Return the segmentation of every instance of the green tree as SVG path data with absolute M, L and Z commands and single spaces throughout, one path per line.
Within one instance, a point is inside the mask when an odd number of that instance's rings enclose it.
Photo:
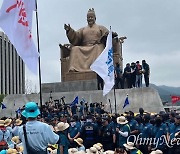
M 4 94 L 0 94 L 0 103 L 3 102 L 3 98 L 4 99 L 6 95 Z

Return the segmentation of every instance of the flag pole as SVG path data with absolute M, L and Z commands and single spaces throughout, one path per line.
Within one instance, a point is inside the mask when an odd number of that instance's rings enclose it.
M 174 104 L 172 100 L 172 95 L 170 95 L 171 99 L 171 101 L 172 107 L 171 109 L 174 113 L 175 107 L 174 109 Z
M 116 103 L 116 91 L 115 91 L 115 84 L 113 88 L 114 89 L 114 101 L 115 101 L 115 114 L 117 114 L 117 108 L 116 108 L 117 107 L 117 103 Z M 114 69 L 114 74 L 115 74 L 115 69 Z M 115 83 L 115 78 L 114 78 L 114 83 Z M 111 26 L 110 26 L 110 30 L 111 30 Z M 114 57 L 113 58 L 114 59 Z M 114 54 L 113 55 L 114 55 Z M 114 65 L 114 64 L 113 65 Z M 114 67 L 115 68 L 115 67 Z
M 108 99 L 109 101 L 111 113 L 112 115 L 112 110 L 111 103 L 110 99 Z
M 38 18 L 38 14 L 37 7 L 38 9 L 37 4 L 37 0 L 35 0 L 36 6 L 36 27 L 37 37 L 37 41 L 38 51 L 40 55 L 40 46 L 39 31 L 39 25 Z M 40 57 L 39 55 L 39 81 L 40 95 L 40 108 L 41 108 L 40 110 L 41 114 L 41 118 L 42 116 L 42 95 L 41 80 L 41 66 L 40 61 L 41 63 Z
M 115 114 L 117 114 L 117 110 L 116 105 L 117 107 L 116 102 L 116 96 L 115 89 L 115 85 L 114 87 L 114 94 L 115 106 Z

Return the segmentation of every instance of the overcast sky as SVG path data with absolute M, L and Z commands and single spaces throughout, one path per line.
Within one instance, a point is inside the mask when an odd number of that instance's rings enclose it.
M 163 85 L 180 87 L 180 8 L 180 0 L 38 0 L 39 25 L 40 37 L 41 66 L 42 76 L 42 82 L 60 82 L 60 54 L 59 43 L 63 44 L 68 42 L 65 34 L 64 23 L 69 23 L 76 30 L 87 25 L 86 19 L 86 15 L 89 8 L 94 8 L 96 13 L 96 23 L 107 27 L 112 26 L 112 30 L 116 32 L 121 36 L 128 36 L 123 45 L 123 59 L 124 67 L 127 62 L 135 62 L 139 60 L 145 59 L 150 66 L 151 71 L 150 82 L 159 85 Z M 38 76 L 34 75 L 26 69 L 26 74 L 28 75 L 28 79 L 33 81 L 34 83 L 38 83 Z M 33 19 L 34 24 L 33 31 L 34 37 L 36 37 L 35 26 L 35 18 Z M 2 0 L 1 0 L 0 4 L 2 4 Z

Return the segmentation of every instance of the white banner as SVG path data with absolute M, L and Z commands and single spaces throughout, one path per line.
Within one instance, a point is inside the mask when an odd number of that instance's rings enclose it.
M 17 51 L 19 56 L 22 58 L 24 62 L 27 66 L 33 73 L 37 74 L 39 52 L 38 54 L 37 49 L 33 41 L 31 32 L 32 24 L 32 18 L 33 12 L 35 9 L 35 0 L 4 0 L 0 11 L 0 26 L 8 37 L 12 44 L 13 44 Z

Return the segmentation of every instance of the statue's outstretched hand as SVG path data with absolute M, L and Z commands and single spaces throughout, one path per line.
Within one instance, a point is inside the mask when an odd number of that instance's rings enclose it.
M 66 25 L 68 24 L 64 24 L 64 29 L 67 31 L 69 31 L 71 28 L 70 24 Z

